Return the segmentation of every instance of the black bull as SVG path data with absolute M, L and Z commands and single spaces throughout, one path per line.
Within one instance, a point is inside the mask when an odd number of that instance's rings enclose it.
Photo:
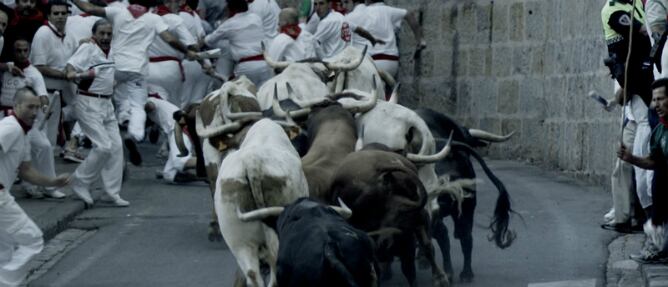
M 490 227 L 492 235 L 489 239 L 494 241 L 497 246 L 502 249 L 510 246 L 515 237 L 514 232 L 508 230 L 509 216 L 512 211 L 508 192 L 503 184 L 490 170 L 482 158 L 472 147 L 486 146 L 485 142 L 480 141 L 470 135 L 468 131 L 451 118 L 432 110 L 420 108 L 415 112 L 425 121 L 437 142 L 437 150 L 445 146 L 445 141 L 452 131 L 453 135 L 452 151 L 448 157 L 436 163 L 436 174 L 441 175 L 450 175 L 452 180 L 461 179 L 475 179 L 476 175 L 469 156 L 473 156 L 479 163 L 486 174 L 498 190 L 499 194 Z M 441 249 L 444 263 L 444 270 L 451 277 L 453 273 L 450 254 L 450 245 L 448 231 L 442 219 L 448 216 L 452 216 L 455 226 L 454 237 L 459 239 L 464 257 L 464 266 L 459 278 L 463 281 L 471 281 L 474 276 L 471 266 L 471 257 L 473 244 L 472 231 L 476 204 L 475 189 L 467 189 L 473 196 L 465 198 L 459 211 L 458 205 L 451 197 L 446 195 L 438 198 L 440 212 L 432 222 L 432 235 L 437 241 Z
M 280 241 L 277 263 L 277 277 L 278 285 L 287 287 L 316 286 L 323 287 L 354 286 L 376 286 L 377 279 L 373 249 L 373 243 L 366 233 L 354 228 L 342 217 L 335 211 L 308 198 L 303 198 L 287 206 L 278 219 L 276 228 Z

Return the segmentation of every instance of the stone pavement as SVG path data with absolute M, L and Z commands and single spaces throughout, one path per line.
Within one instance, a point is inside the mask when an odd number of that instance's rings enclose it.
M 84 210 L 84 204 L 66 187 L 65 192 L 69 196 L 64 199 L 27 199 L 24 192 L 16 185 L 12 192 L 20 205 L 43 231 L 47 244 L 43 255 L 34 266 L 37 271 L 38 267 L 47 264 L 50 259 L 47 253 L 56 254 L 53 256 L 62 256 L 66 249 L 77 247 L 76 238 L 85 237 L 92 231 L 73 229 L 67 224 Z M 668 286 L 668 265 L 639 264 L 629 259 L 629 255 L 639 251 L 643 244 L 644 234 L 629 234 L 617 236 L 608 246 L 609 256 L 605 266 L 605 276 L 606 280 L 605 287 L 634 287 L 638 286 L 651 287 Z M 56 162 L 56 168 L 57 172 L 73 171 L 78 164 L 67 163 L 57 157 Z M 574 286 L 580 286 L 576 284 L 564 282 L 560 282 L 561 285 L 535 285 L 535 287 Z M 596 286 L 596 282 L 583 284 L 582 286 Z
M 668 265 L 662 264 L 641 264 L 629 259 L 629 255 L 637 252 L 642 248 L 645 238 L 644 234 L 628 234 L 616 238 L 608 245 L 609 257 L 606 266 L 606 287 L 633 287 L 637 286 L 654 287 L 668 287 Z

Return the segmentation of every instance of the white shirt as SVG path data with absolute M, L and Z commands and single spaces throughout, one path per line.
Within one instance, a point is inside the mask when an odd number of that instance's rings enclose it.
M 375 3 L 367 6 L 366 12 L 370 17 L 370 24 L 366 30 L 372 34 L 377 39 L 379 39 L 385 42 L 385 44 L 376 44 L 375 46 L 369 47 L 372 55 L 381 54 L 393 55 L 398 56 L 399 54 L 397 46 L 395 31 L 400 28 L 403 19 L 407 13 L 408 10 L 387 6 L 383 3 Z
M 48 96 L 44 80 L 40 72 L 32 65 L 31 65 L 23 69 L 24 77 L 14 76 L 12 73 L 6 72 L 2 74 L 2 86 L 0 94 L 0 103 L 4 106 L 14 106 L 14 100 L 16 92 L 19 89 L 27 86 L 32 88 L 41 96 Z
M 198 40 L 206 35 L 202 24 L 202 21 L 198 14 L 194 12 L 192 14 L 187 12 L 181 11 L 178 15 L 184 20 L 184 24 L 195 40 Z
M 196 43 L 195 39 L 185 25 L 183 20 L 179 15 L 170 13 L 160 16 L 168 27 L 168 31 L 175 35 L 185 46 L 195 45 Z M 154 42 L 149 46 L 148 55 L 150 57 L 169 56 L 183 59 L 184 55 L 159 37 L 155 37 Z
M 100 47 L 94 43 L 83 43 L 67 63 L 80 72 L 94 69 L 95 73 L 95 78 L 91 81 L 81 81 L 78 86 L 79 89 L 92 93 L 104 95 L 113 95 L 113 90 L 114 74 L 115 70 L 111 60 L 113 57 L 110 55 L 106 55 Z
M 363 4 L 357 4 L 352 11 L 344 16 L 345 21 L 350 24 L 357 27 L 361 27 L 365 29 L 369 26 L 372 21 L 371 16 L 366 13 L 367 6 Z M 352 45 L 363 50 L 365 46 L 371 47 L 372 46 L 371 42 L 357 34 L 351 31 L 352 37 L 351 41 Z
M 60 38 L 53 30 L 58 30 L 50 23 L 47 24 L 38 29 L 33 39 L 31 47 L 30 60 L 33 65 L 41 65 L 60 70 L 64 70 L 67 61 L 78 46 L 77 41 L 71 36 L 66 34 L 64 38 Z
M 265 39 L 272 39 L 278 35 L 278 17 L 281 10 L 275 0 L 256 0 L 248 4 L 248 11 L 253 13 L 259 16 L 262 20 Z
M 316 33 L 314 35 L 315 40 L 317 41 L 319 46 L 318 51 L 318 56 L 322 59 L 330 58 L 336 55 L 344 49 L 351 39 L 351 34 L 355 27 L 346 22 L 343 15 L 333 10 L 331 10 L 327 16 L 319 22 Z
M 155 108 L 152 112 L 148 113 L 149 119 L 160 126 L 161 131 L 167 134 L 169 134 L 173 131 L 175 123 L 173 116 L 174 112 L 178 111 L 180 109 L 178 107 L 166 100 L 153 97 L 148 97 L 147 102 L 150 102 L 154 104 Z
M 86 16 L 76 15 L 74 16 L 69 16 L 66 23 L 65 30 L 67 35 L 71 36 L 75 40 L 77 44 L 82 40 L 91 38 L 92 34 L 92 28 L 95 22 L 102 18 L 101 17 L 93 16 Z
M 0 192 L 5 194 L 11 196 L 9 192 L 18 174 L 18 168 L 22 162 L 30 161 L 30 142 L 18 121 L 13 115 L 0 120 L 0 182 L 4 187 L 4 191 Z
M 261 40 L 264 36 L 262 21 L 256 14 L 248 12 L 237 13 L 237 14 L 223 22 L 215 31 L 205 37 L 205 43 L 211 47 L 220 45 L 220 41 L 225 40 L 229 40 L 229 47 L 234 61 L 238 61 L 243 58 L 262 54 Z
M 169 29 L 160 16 L 150 13 L 146 13 L 135 19 L 127 8 L 122 8 L 118 6 L 107 6 L 105 9 L 106 17 L 112 22 L 113 30 L 113 37 L 111 45 L 111 49 L 114 56 L 114 61 L 116 64 L 116 70 L 123 71 L 140 73 L 145 75 L 149 72 L 147 68 L 148 58 L 147 52 L 156 35 Z
M 267 51 L 268 55 L 273 59 L 277 61 L 298 61 L 316 57 L 316 46 L 314 42 L 315 40 L 313 36 L 308 31 L 302 30 L 296 40 L 284 33 L 278 34 L 271 42 Z

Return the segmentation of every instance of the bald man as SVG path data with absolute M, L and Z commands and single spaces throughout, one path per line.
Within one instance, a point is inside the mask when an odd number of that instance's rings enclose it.
M 279 34 L 273 39 L 267 51 L 270 57 L 277 61 L 297 61 L 316 57 L 316 46 L 315 39 L 311 33 L 299 27 L 298 11 L 293 8 L 283 8 L 279 15 Z
M 34 123 L 41 106 L 40 100 L 36 93 L 30 88 L 19 88 L 16 93 L 15 98 L 14 115 L 3 118 L 0 122 L 0 286 L 20 286 L 26 278 L 28 264 L 33 257 L 41 252 L 43 245 L 42 233 L 38 226 L 30 219 L 22 208 L 15 202 L 14 198 L 10 193 L 11 188 L 18 175 L 23 179 L 37 185 L 50 186 L 65 186 L 69 181 L 70 174 L 62 174 L 55 177 L 44 176 L 34 169 L 30 163 L 30 143 L 27 134 Z

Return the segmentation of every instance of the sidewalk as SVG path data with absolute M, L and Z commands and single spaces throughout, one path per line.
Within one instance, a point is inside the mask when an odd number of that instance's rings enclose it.
M 606 266 L 606 279 L 607 283 L 606 287 L 633 287 L 637 286 L 654 287 L 668 287 L 668 265 L 662 264 L 641 264 L 629 259 L 629 255 L 638 252 L 643 245 L 645 238 L 644 234 L 633 234 L 623 235 L 615 239 L 608 245 L 609 257 Z

